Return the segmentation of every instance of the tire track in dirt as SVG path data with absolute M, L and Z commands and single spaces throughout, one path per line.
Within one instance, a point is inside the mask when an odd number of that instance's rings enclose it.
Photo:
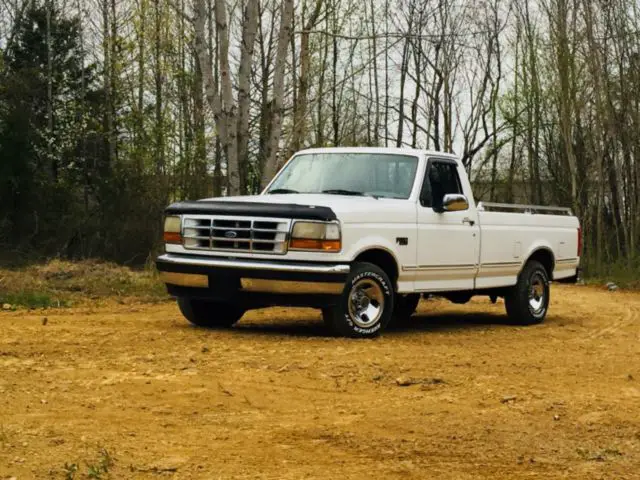
M 619 332 L 635 325 L 640 328 L 640 308 L 638 305 L 625 303 L 625 304 L 619 306 L 623 309 L 619 315 L 615 315 L 615 319 L 607 325 L 596 329 L 588 333 L 584 338 L 585 341 L 590 341 L 615 335 Z

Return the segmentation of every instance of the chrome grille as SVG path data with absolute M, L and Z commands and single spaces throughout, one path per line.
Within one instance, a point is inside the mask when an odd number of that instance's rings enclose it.
M 285 219 L 216 216 L 198 215 L 184 215 L 183 220 L 183 244 L 186 249 L 259 253 L 282 254 L 286 253 L 290 221 Z

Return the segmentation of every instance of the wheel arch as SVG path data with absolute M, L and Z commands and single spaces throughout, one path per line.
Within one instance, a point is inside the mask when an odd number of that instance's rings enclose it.
M 539 247 L 531 252 L 526 260 L 523 264 L 521 268 L 519 274 L 530 261 L 537 261 L 543 265 L 550 281 L 553 277 L 553 273 L 555 266 L 555 256 L 552 250 L 548 247 Z
M 353 262 L 365 262 L 374 264 L 381 268 L 389 277 L 392 281 L 395 289 L 397 289 L 397 284 L 400 272 L 399 268 L 399 264 L 393 252 L 383 247 L 372 247 L 359 252 L 354 258 Z

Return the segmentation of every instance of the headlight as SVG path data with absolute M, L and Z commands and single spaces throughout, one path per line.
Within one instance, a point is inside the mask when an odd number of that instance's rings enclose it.
M 182 242 L 181 231 L 181 217 L 177 216 L 165 216 L 163 238 L 166 243 L 180 244 Z
M 290 249 L 296 250 L 316 250 L 328 252 L 337 252 L 341 250 L 341 241 L 340 228 L 338 224 L 334 223 L 306 222 L 296 222 L 293 227 L 290 244 Z

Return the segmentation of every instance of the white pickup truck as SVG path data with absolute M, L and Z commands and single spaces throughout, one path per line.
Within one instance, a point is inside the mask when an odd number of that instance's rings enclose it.
M 327 325 L 335 334 L 352 337 L 376 337 L 394 318 L 400 320 L 413 314 L 422 294 L 437 294 L 457 303 L 466 303 L 475 294 L 504 299 L 509 320 L 517 324 L 534 324 L 544 320 L 549 306 L 551 280 L 572 282 L 577 278 L 582 246 L 580 225 L 569 209 L 539 206 L 475 203 L 467 175 L 459 159 L 450 154 L 408 149 L 374 148 L 323 148 L 300 151 L 290 159 L 260 195 L 207 199 L 173 204 L 167 207 L 164 228 L 165 253 L 157 259 L 157 266 L 170 294 L 176 297 L 183 315 L 194 324 L 207 327 L 231 327 L 247 310 L 278 305 L 320 308 Z

